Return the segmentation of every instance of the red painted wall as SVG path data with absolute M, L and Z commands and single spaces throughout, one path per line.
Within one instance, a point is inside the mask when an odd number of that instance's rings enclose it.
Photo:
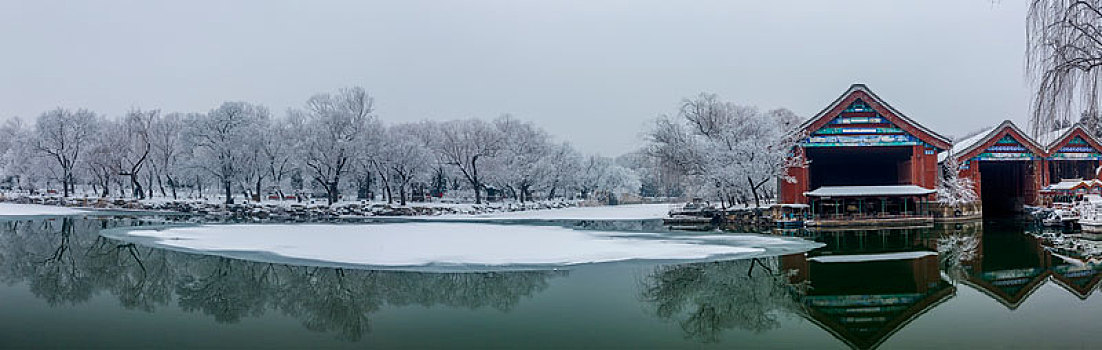
M 809 177 L 809 169 L 807 165 L 799 167 L 791 167 L 787 169 L 786 173 L 795 179 L 795 182 L 781 181 L 781 203 L 796 204 L 808 204 L 807 197 L 803 194 L 809 191 L 808 187 Z
M 1031 139 L 1009 127 L 1005 127 L 983 143 L 969 152 L 958 157 L 960 163 L 980 155 L 983 151 L 996 144 L 998 140 L 1008 135 L 1014 138 L 1036 156 L 1042 158 L 1047 156 L 1047 152 L 1032 145 Z M 1025 204 L 1030 205 L 1036 205 L 1040 203 L 1038 192 L 1043 186 L 1047 177 L 1047 161 L 1043 159 L 1029 160 L 1028 178 L 1024 184 Z M 958 176 L 962 178 L 966 177 L 972 179 L 978 196 L 982 199 L 982 185 L 978 161 L 970 160 L 968 169 L 959 171 Z
M 910 160 L 900 163 L 900 176 L 905 184 L 912 184 L 926 188 L 935 189 L 937 185 L 937 154 L 928 155 L 924 146 L 917 145 L 912 147 L 912 154 Z M 782 181 L 780 187 L 780 203 L 788 203 L 809 204 L 809 199 L 803 194 L 814 189 L 807 188 L 810 175 L 808 166 L 792 167 L 787 169 L 787 175 L 792 177 L 797 181 L 793 183 Z M 936 200 L 936 194 L 932 194 L 926 199 L 931 200 Z
M 879 114 L 908 134 L 916 137 L 931 145 L 940 149 L 949 149 L 951 145 L 934 136 L 927 133 L 891 112 L 888 107 L 881 105 L 877 99 L 858 89 L 846 96 L 832 109 L 822 114 L 820 118 L 809 124 L 803 132 L 810 133 L 823 127 L 840 114 L 851 104 L 858 99 L 865 101 L 876 113 L 868 112 L 872 115 Z M 933 189 L 937 186 L 937 153 L 926 155 L 926 146 L 916 145 L 912 147 L 911 159 L 901 164 L 899 169 L 900 177 L 907 183 Z M 813 189 L 808 189 L 809 170 L 807 166 L 788 168 L 787 174 L 795 178 L 795 184 L 783 181 L 780 186 L 780 203 L 794 203 L 807 204 L 810 200 L 803 194 Z M 936 199 L 936 194 L 931 194 L 928 199 L 932 200 Z

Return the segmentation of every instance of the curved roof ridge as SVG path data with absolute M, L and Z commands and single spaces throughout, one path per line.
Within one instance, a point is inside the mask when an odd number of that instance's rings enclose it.
M 864 93 L 874 100 L 874 102 L 883 107 L 889 112 L 914 128 L 928 135 L 936 140 L 944 143 L 945 149 L 952 148 L 952 140 L 918 123 L 901 112 L 892 106 L 873 92 L 867 85 L 860 83 L 854 83 L 843 93 L 819 112 L 803 122 L 800 126 L 798 130 L 807 130 L 817 121 L 827 116 L 827 113 L 837 108 L 846 98 L 854 93 L 859 91 Z
M 1052 132 L 1062 131 L 1059 136 L 1053 139 L 1046 144 L 1045 149 L 1050 155 L 1056 152 L 1059 145 L 1069 141 L 1069 137 L 1075 134 L 1076 131 L 1081 131 L 1082 135 L 1087 137 L 1087 141 L 1092 144 L 1090 145 L 1100 151 L 1102 151 L 1102 140 L 1100 140 L 1087 130 L 1082 124 L 1077 122 L 1072 127 L 1054 131 Z
M 1037 156 L 1043 157 L 1047 156 L 1048 152 L 1046 148 L 1042 146 L 1035 140 L 1027 134 L 1022 131 L 1014 122 L 1008 119 L 985 132 L 983 132 L 963 141 L 950 151 L 952 156 L 957 157 L 973 152 L 978 148 L 984 145 L 1004 130 L 1010 129 L 1017 134 L 1016 138 L 1026 146 L 1034 149 L 1030 151 Z

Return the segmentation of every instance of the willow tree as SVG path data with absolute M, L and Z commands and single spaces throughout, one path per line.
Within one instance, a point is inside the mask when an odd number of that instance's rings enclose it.
M 1027 18 L 1027 69 L 1036 91 L 1032 101 L 1031 130 L 1035 136 L 1071 124 L 1077 117 L 1089 129 L 1098 135 L 1101 127 L 1098 113 L 1099 79 L 1099 66 L 1102 66 L 1102 0 L 1031 0 Z

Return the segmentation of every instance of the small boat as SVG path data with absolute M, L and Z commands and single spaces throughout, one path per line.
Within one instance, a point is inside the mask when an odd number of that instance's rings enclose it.
M 1050 227 L 1059 227 L 1064 225 L 1064 221 L 1063 217 L 1059 211 L 1050 211 L 1042 220 L 1043 226 Z
M 1083 232 L 1102 233 L 1102 196 L 1091 194 L 1084 196 L 1082 201 L 1076 207 L 1079 217 L 1078 222 Z

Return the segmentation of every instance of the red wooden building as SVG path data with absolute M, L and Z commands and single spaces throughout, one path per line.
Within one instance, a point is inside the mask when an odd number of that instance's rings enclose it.
M 959 176 L 969 178 L 973 180 L 977 194 L 984 206 L 985 215 L 1014 213 L 1020 211 L 1023 205 L 1039 205 L 1039 192 L 1046 184 L 1047 151 L 1023 132 L 1012 122 L 1007 120 L 995 127 L 959 142 L 946 155 L 955 157 L 960 165 Z
M 1069 179 L 1090 180 L 1098 177 L 1097 170 L 1102 159 L 1102 144 L 1079 124 L 1072 127 L 1055 131 L 1040 137 L 1038 141 L 1046 147 L 1046 159 L 1043 183 L 1047 185 L 1058 183 L 1062 180 Z
M 807 165 L 786 169 L 795 182 L 780 181 L 780 198 L 783 204 L 810 204 L 814 215 L 856 216 L 917 215 L 925 202 L 934 199 L 938 178 L 938 154 L 951 147 L 950 140 L 917 123 L 892 107 L 863 84 L 856 84 L 796 130 L 804 136 L 792 154 L 805 160 Z

